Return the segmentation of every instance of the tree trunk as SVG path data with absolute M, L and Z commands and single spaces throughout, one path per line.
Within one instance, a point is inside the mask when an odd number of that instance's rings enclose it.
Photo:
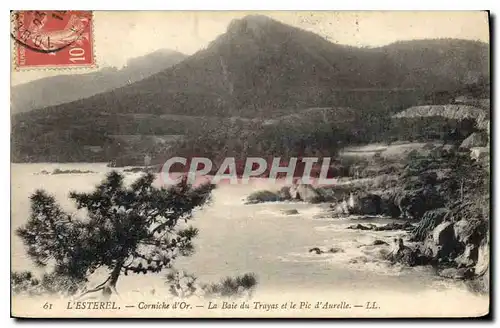
M 103 294 L 106 298 L 109 298 L 112 294 L 113 292 L 118 295 L 118 293 L 116 289 L 116 285 L 121 272 L 122 267 L 124 262 L 124 260 L 120 260 L 116 265 L 112 272 L 111 272 L 109 281 L 104 285 Z
M 463 193 L 464 187 L 464 181 L 462 178 L 460 188 L 460 200 L 463 201 L 463 197 L 464 191 Z
M 93 289 L 86 292 L 79 296 L 79 300 L 86 295 L 92 293 L 97 292 L 102 290 L 102 294 L 105 299 L 109 299 L 113 292 L 118 296 L 118 293 L 116 289 L 116 285 L 121 272 L 121 270 L 125 260 L 119 260 L 112 271 L 109 277 L 102 283 Z

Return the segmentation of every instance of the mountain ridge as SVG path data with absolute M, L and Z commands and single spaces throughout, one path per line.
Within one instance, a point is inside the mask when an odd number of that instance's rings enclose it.
M 108 91 L 122 86 L 128 83 L 132 83 L 141 80 L 154 74 L 185 59 L 187 56 L 179 52 L 168 49 L 160 49 L 144 56 L 129 59 L 124 67 L 119 69 L 114 67 L 106 67 L 95 72 L 80 74 L 67 74 L 48 77 L 13 86 L 11 89 L 11 113 L 15 114 L 41 108 L 58 105 L 90 97 L 96 94 Z
M 489 80 L 489 48 L 487 44 L 472 41 L 451 39 L 406 41 L 378 48 L 360 48 L 335 44 L 311 32 L 292 27 L 268 18 L 249 18 L 232 21 L 225 32 L 203 49 L 175 65 L 137 82 L 84 99 L 13 116 L 13 147 L 21 149 L 18 155 L 23 159 L 23 153 L 31 151 L 31 140 L 42 140 L 46 143 L 61 144 L 60 139 L 71 137 L 82 144 L 93 145 L 102 143 L 112 134 L 141 134 L 176 135 L 203 128 L 203 120 L 196 126 L 179 118 L 175 122 L 161 117 L 171 115 L 188 117 L 234 117 L 268 119 L 291 114 L 309 108 L 353 108 L 361 123 L 381 126 L 394 114 L 408 107 L 424 104 L 426 95 L 437 90 L 456 90 L 468 83 L 478 83 Z M 49 158 L 60 150 L 48 144 L 43 150 Z
M 366 49 L 334 44 L 313 33 L 289 26 L 266 17 L 255 27 L 247 22 L 255 23 L 255 16 L 246 19 L 234 20 L 228 27 L 227 32 L 219 36 L 206 47 L 176 65 L 135 83 L 115 89 L 108 94 L 87 98 L 92 107 L 103 107 L 104 103 L 120 102 L 126 107 L 118 106 L 105 109 L 111 111 L 140 112 L 160 114 L 166 113 L 196 115 L 206 115 L 205 108 L 211 111 L 210 115 L 239 115 L 243 112 L 262 110 L 266 108 L 307 107 L 338 105 L 329 93 L 339 88 L 423 88 L 427 89 L 442 88 L 452 89 L 463 82 L 464 68 L 460 66 L 465 53 L 477 53 L 468 61 L 481 62 L 476 69 L 473 64 L 465 63 L 475 69 L 472 75 L 478 75 L 477 79 L 488 79 L 489 63 L 482 63 L 489 54 L 487 45 L 473 41 L 448 39 L 440 40 L 399 42 L 383 47 Z M 459 46 L 470 45 L 474 50 L 451 53 L 458 58 L 447 58 L 445 49 L 454 49 Z M 423 42 L 447 44 L 433 53 L 424 46 Z M 417 60 L 422 53 L 429 53 L 434 66 L 426 67 L 425 61 Z M 401 54 L 399 48 L 409 49 L 414 44 L 420 44 L 415 54 Z M 394 58 L 409 58 L 408 63 L 394 62 Z M 138 109 L 136 98 L 142 98 Z

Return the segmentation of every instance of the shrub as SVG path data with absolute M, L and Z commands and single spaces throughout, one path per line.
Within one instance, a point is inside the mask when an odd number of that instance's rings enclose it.
M 219 283 L 203 284 L 197 283 L 197 279 L 193 274 L 189 274 L 183 271 L 173 270 L 167 274 L 165 283 L 169 286 L 169 290 L 172 295 L 176 297 L 186 298 L 196 295 L 208 298 L 216 298 L 223 297 L 230 298 L 241 297 L 252 292 L 257 283 L 256 275 L 252 273 L 247 273 L 243 275 L 235 277 L 228 277 L 221 279 Z

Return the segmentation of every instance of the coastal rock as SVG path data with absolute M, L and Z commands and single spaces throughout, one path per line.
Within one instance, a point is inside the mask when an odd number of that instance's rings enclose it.
M 489 160 L 490 152 L 490 148 L 488 147 L 475 147 L 470 149 L 471 153 L 470 154 L 471 158 L 478 161 L 485 160 Z
M 363 230 L 385 231 L 396 230 L 406 230 L 413 229 L 413 225 L 408 222 L 406 222 L 401 224 L 397 223 L 389 223 L 385 225 L 379 226 L 372 224 L 362 225 L 364 224 L 357 224 L 351 225 L 346 229 Z
M 290 194 L 292 199 L 297 200 L 301 200 L 305 202 L 314 203 L 322 202 L 323 198 L 319 192 L 310 185 L 308 184 L 299 184 L 297 185 L 293 185 L 290 189 Z
M 311 253 L 315 253 L 318 254 L 318 255 L 323 253 L 323 252 L 320 248 L 316 247 L 309 249 L 310 254 Z
M 266 202 L 275 202 L 280 200 L 279 196 L 275 193 L 269 191 L 263 190 L 265 191 L 258 191 L 253 193 L 247 197 L 245 204 L 256 204 Z
M 381 209 L 381 214 L 386 215 L 393 218 L 398 218 L 401 216 L 401 212 L 399 208 L 395 203 L 395 195 L 392 193 L 383 193 L 381 196 L 381 201 L 380 205 Z
M 283 186 L 278 193 L 279 198 L 282 200 L 291 200 L 292 198 L 290 191 L 290 187 L 288 186 Z
M 355 225 L 351 225 L 346 229 L 361 230 L 374 230 L 374 229 L 376 226 L 372 224 L 366 226 L 361 224 L 353 224 Z
M 418 198 L 416 194 L 417 193 L 410 192 L 406 192 L 402 191 L 394 197 L 394 203 L 398 208 L 400 213 L 400 217 L 409 219 L 413 219 L 413 212 L 412 210 L 415 205 L 415 203 L 418 203 Z
M 473 275 L 472 270 L 468 268 L 462 268 L 458 269 L 454 268 L 447 268 L 439 271 L 438 270 L 438 275 L 445 278 L 455 279 L 459 280 L 469 278 Z
M 431 210 L 426 211 L 423 216 L 423 219 L 427 219 L 432 220 L 434 221 L 436 226 L 441 223 L 446 216 L 448 212 L 448 209 L 441 207 L 443 208 L 439 208 Z
M 298 210 L 296 209 L 290 209 L 286 210 L 283 210 L 282 213 L 286 215 L 295 215 L 299 214 Z
M 490 249 L 489 242 L 485 241 L 479 246 L 478 251 L 478 255 L 477 262 L 475 266 L 475 273 L 478 277 L 479 276 L 483 275 L 489 271 L 490 253 Z
M 349 215 L 349 210 L 347 204 L 347 203 L 345 200 L 336 205 L 332 205 L 332 215 L 335 216 L 345 216 Z
M 463 244 L 461 244 L 455 239 L 454 224 L 448 221 L 444 221 L 435 228 L 432 232 L 432 240 L 434 245 L 430 247 L 437 248 L 437 256 L 442 260 L 449 258 L 453 258 L 458 252 L 461 247 L 463 250 Z
M 295 184 L 291 186 L 289 190 L 291 197 L 294 200 L 302 200 L 298 192 L 298 185 Z
M 405 222 L 401 224 L 399 223 L 389 223 L 385 225 L 376 227 L 374 229 L 375 231 L 379 231 L 398 230 L 408 230 L 413 229 L 413 225 L 412 224 L 408 222 Z
M 483 274 L 479 276 L 474 276 L 472 279 L 466 280 L 466 286 L 475 293 L 486 295 L 490 292 L 490 275 L 489 270 Z
M 454 259 L 459 268 L 462 267 L 469 267 L 474 266 L 478 259 L 478 247 L 475 245 L 471 244 L 467 244 L 465 249 L 463 253 Z
M 315 253 L 319 255 L 325 253 L 330 253 L 334 254 L 336 253 L 340 253 L 344 252 L 344 250 L 338 247 L 333 247 L 329 249 L 327 250 L 329 251 L 324 251 L 318 247 L 316 247 L 309 249 L 310 254 L 311 253 Z
M 431 234 L 426 237 L 422 246 L 423 251 L 424 255 L 425 255 L 436 260 L 437 262 L 439 253 L 441 247 L 438 247 L 435 243 L 433 238 Z
M 417 263 L 417 252 L 412 249 L 404 244 L 403 240 L 400 238 L 395 238 L 392 251 L 389 255 L 389 260 L 393 263 L 400 263 L 409 266 L 415 266 Z
M 456 240 L 465 244 L 469 243 L 470 235 L 469 229 L 470 227 L 470 222 L 464 219 L 463 219 L 456 222 L 455 222 L 453 227 Z
M 488 137 L 486 133 L 484 132 L 475 132 L 470 135 L 461 143 L 460 148 L 470 149 L 476 147 L 486 147 L 488 143 Z
M 349 200 L 348 205 L 348 209 L 350 214 L 364 215 L 376 215 L 381 214 L 381 197 L 377 195 L 371 194 L 364 194 L 353 196 L 355 195 L 351 194 Z
M 476 292 L 480 293 L 485 294 L 489 293 L 490 289 L 490 274 L 489 265 L 490 259 L 489 246 L 490 248 L 489 242 L 487 237 L 479 246 L 478 253 L 478 259 L 476 264 L 474 268 L 474 272 L 475 278 L 468 281 L 469 288 Z
M 328 252 L 331 253 L 343 253 L 344 251 L 344 250 L 338 247 L 333 247 L 329 249 Z
M 371 244 L 375 246 L 380 245 L 389 245 L 388 243 L 382 240 L 378 240 L 378 239 L 376 240 Z
M 356 256 L 358 257 L 351 258 L 349 261 L 350 264 L 365 264 L 371 261 L 365 256 Z
M 433 239 L 436 245 L 439 246 L 444 246 L 451 243 L 453 241 L 455 241 L 454 225 L 452 222 L 446 221 L 441 223 L 434 229 L 432 233 Z
M 86 173 L 84 174 L 91 173 L 96 173 L 96 172 L 89 170 L 82 170 L 76 169 L 62 170 L 57 168 L 50 174 L 54 175 L 63 174 L 77 174 Z
M 413 241 L 423 241 L 432 230 L 443 221 L 446 216 L 449 210 L 445 208 L 439 208 L 437 209 L 429 210 L 425 212 L 422 218 L 415 228 L 411 233 L 412 234 L 411 239 Z
M 438 208 L 444 205 L 443 199 L 434 188 L 422 188 L 417 190 L 401 191 L 394 196 L 394 203 L 399 209 L 401 218 L 412 219 L 420 219 L 426 211 Z

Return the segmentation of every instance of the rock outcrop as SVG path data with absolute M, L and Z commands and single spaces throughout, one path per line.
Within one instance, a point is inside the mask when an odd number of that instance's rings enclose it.
M 477 262 L 475 266 L 475 273 L 478 277 L 479 276 L 483 275 L 489 271 L 490 255 L 490 245 L 488 240 L 486 240 L 479 246 L 478 251 L 478 257 Z
M 463 253 L 456 257 L 454 260 L 457 265 L 458 268 L 467 267 L 473 267 L 478 260 L 478 248 L 476 245 L 472 244 L 467 244 Z
M 437 248 L 439 252 L 439 257 L 443 259 L 451 258 L 452 256 L 457 254 L 457 250 L 459 246 L 458 242 L 455 237 L 454 226 L 453 222 L 445 221 L 440 224 L 432 231 L 432 235 L 433 247 Z
M 393 248 L 391 252 L 387 258 L 393 263 L 399 263 L 410 266 L 415 266 L 417 262 L 417 252 L 412 249 L 404 244 L 403 240 L 400 238 L 395 238 L 394 241 Z
M 422 188 L 415 190 L 403 190 L 398 192 L 394 197 L 394 203 L 399 209 L 401 217 L 407 219 L 420 219 L 426 211 L 442 207 L 444 205 L 444 201 L 437 191 L 433 188 Z
M 310 254 L 311 253 L 315 253 L 319 255 L 320 254 L 324 253 L 320 248 L 316 247 L 309 249 Z
M 401 212 L 400 207 L 396 205 L 395 198 L 395 194 L 391 192 L 381 194 L 381 210 L 382 214 L 386 215 L 393 218 L 398 218 L 401 216 Z
M 478 257 L 477 262 L 473 268 L 474 272 L 474 278 L 470 280 L 467 284 L 469 288 L 473 291 L 478 293 L 485 294 L 489 293 L 490 287 L 490 272 L 489 268 L 490 258 L 490 247 L 488 235 L 483 241 L 483 242 L 478 248 Z
M 384 245 L 389 245 L 388 243 L 382 240 L 377 240 L 379 239 L 375 240 L 372 244 L 373 246 Z
M 471 269 L 465 268 L 458 268 L 460 269 L 454 268 L 444 268 L 446 269 L 439 270 L 438 273 L 439 276 L 446 278 L 461 280 L 463 279 L 470 278 L 474 275 Z
M 378 215 L 382 213 L 381 198 L 380 196 L 373 194 L 361 194 L 355 195 L 351 194 L 348 203 L 347 201 L 348 206 L 348 210 L 350 214 L 363 215 Z
M 486 161 L 489 159 L 490 155 L 490 148 L 488 147 L 474 147 L 470 149 L 470 154 L 471 158 L 477 161 Z
M 480 126 L 483 121 L 488 120 L 488 112 L 481 108 L 468 105 L 456 104 L 448 104 L 444 105 L 428 105 L 411 107 L 393 116 L 394 118 L 423 117 L 441 116 L 446 118 L 458 120 L 471 119 L 475 119 Z
M 291 199 L 296 200 L 300 200 L 305 202 L 314 203 L 318 203 L 324 200 L 323 199 L 323 198 L 319 191 L 315 189 L 315 188 L 308 184 L 296 184 L 296 185 L 291 186 L 289 191 L 291 196 Z
M 347 201 L 343 200 L 343 201 L 337 204 L 332 206 L 332 214 L 335 216 L 345 216 L 349 215 L 349 210 L 348 206 Z
M 310 254 L 311 253 L 314 253 L 319 255 L 325 253 L 329 253 L 333 254 L 338 253 L 343 253 L 344 251 L 344 250 L 338 247 L 333 247 L 329 249 L 326 251 L 323 250 L 318 247 L 316 247 L 309 249 Z
M 471 223 L 464 219 L 462 219 L 456 222 L 455 222 L 453 226 L 454 230 L 455 238 L 457 241 L 462 243 L 467 244 L 471 238 L 471 235 L 469 231 L 470 224 Z
M 441 223 L 434 229 L 432 233 L 433 239 L 437 246 L 445 246 L 446 244 L 450 244 L 451 242 L 455 240 L 454 225 L 452 222 L 446 221 Z
M 475 281 L 471 284 L 477 285 L 472 288 L 482 290 L 490 287 L 484 287 L 485 283 L 481 277 L 488 271 L 489 265 L 489 248 L 483 238 L 480 237 L 483 233 L 481 225 L 469 219 L 465 219 L 465 212 L 461 211 L 463 219 L 454 222 L 450 220 L 457 216 L 457 214 L 445 216 L 444 220 L 428 233 L 423 245 L 423 253 L 430 258 L 431 262 L 438 267 L 438 275 L 448 278 L 455 279 L 471 279 Z
M 375 225 L 371 224 L 366 225 L 358 224 L 354 224 L 356 225 L 351 225 L 346 229 L 359 230 L 373 230 L 377 227 Z
M 408 222 L 403 222 L 405 223 L 389 223 L 385 225 L 378 226 L 374 224 L 369 224 L 365 225 L 361 224 L 355 224 L 348 227 L 346 229 L 361 230 L 386 231 L 395 230 L 409 230 L 415 228 L 412 224 Z
M 460 148 L 470 149 L 476 147 L 483 147 L 487 146 L 488 142 L 488 137 L 486 133 L 474 132 L 461 143 Z
M 449 210 L 445 208 L 437 208 L 439 209 L 430 210 L 425 212 L 422 218 L 418 224 L 415 228 L 411 233 L 411 241 L 423 241 L 427 236 L 429 232 L 434 230 L 435 227 L 441 223 L 446 216 Z
M 266 190 L 261 190 L 251 193 L 246 199 L 246 204 L 254 204 L 266 202 L 270 202 L 283 201 L 292 200 L 292 197 L 290 191 L 291 188 L 287 186 L 281 188 L 278 192 L 274 192 Z
M 290 187 L 288 186 L 283 186 L 278 193 L 279 198 L 282 200 L 291 200 L 292 198 L 290 191 Z
M 256 204 L 266 202 L 273 202 L 280 201 L 280 197 L 276 193 L 269 191 L 264 190 L 262 191 L 258 191 L 253 193 L 246 198 L 246 200 L 245 204 Z

